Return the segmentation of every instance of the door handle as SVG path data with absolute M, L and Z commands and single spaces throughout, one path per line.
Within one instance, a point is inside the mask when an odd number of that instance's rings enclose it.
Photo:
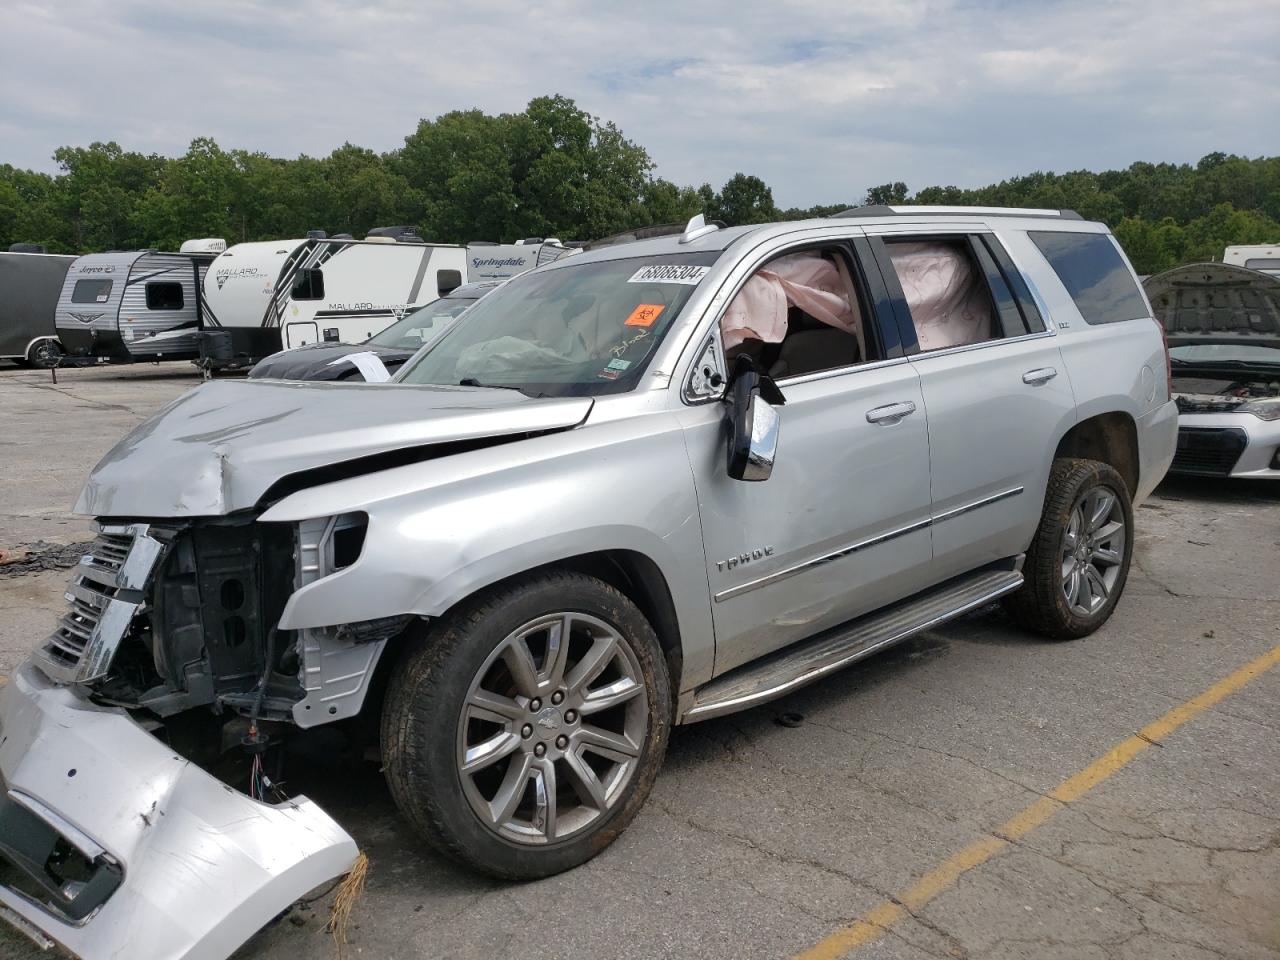
M 1057 372 L 1055 368 L 1051 367 L 1045 367 L 1031 370 L 1023 374 L 1022 379 L 1025 384 L 1032 385 L 1039 385 L 1048 382 L 1057 376 Z
M 866 414 L 866 420 L 870 423 L 877 423 L 891 425 L 900 421 L 905 417 L 915 412 L 916 406 L 912 401 L 904 401 L 871 409 Z

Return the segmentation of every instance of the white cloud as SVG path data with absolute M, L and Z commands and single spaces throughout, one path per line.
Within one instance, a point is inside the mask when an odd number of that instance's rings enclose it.
M 49 170 L 55 146 L 113 139 L 130 149 L 178 154 L 195 135 L 284 156 L 325 153 L 347 140 L 384 151 L 396 147 L 420 119 L 453 109 L 520 110 L 532 96 L 559 91 L 619 126 L 651 152 L 660 174 L 681 183 L 721 182 L 738 169 L 764 177 L 782 205 L 857 200 L 867 185 L 900 178 L 914 187 L 935 183 L 975 184 L 1030 170 L 1127 165 L 1137 159 L 1187 161 L 1215 149 L 1251 154 L 1277 151 L 1272 117 L 1280 115 L 1278 20 L 1273 0 L 1082 0 L 1067 3 L 949 2 L 755 3 L 552 0 L 535 6 L 312 0 L 291 5 L 241 0 L 178 7 L 132 0 L 71 0 L 46 6 L 20 0 L 0 8 L 0 161 Z

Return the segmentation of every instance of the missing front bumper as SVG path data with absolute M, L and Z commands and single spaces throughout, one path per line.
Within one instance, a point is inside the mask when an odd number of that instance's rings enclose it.
M 124 956 L 139 960 L 222 960 L 304 893 L 348 870 L 358 854 L 355 843 L 331 818 L 304 797 L 276 806 L 258 803 L 217 780 L 138 727 L 124 711 L 89 704 L 27 664 L 0 691 L 0 775 L 9 803 L 17 804 L 24 814 L 0 821 L 0 858 L 24 875 L 22 884 L 0 885 L 0 917 L 29 926 L 84 960 Z M 82 859 L 82 870 L 100 878 L 94 888 L 35 861 L 49 843 Z M 12 849 L 28 850 L 28 857 L 14 857 Z

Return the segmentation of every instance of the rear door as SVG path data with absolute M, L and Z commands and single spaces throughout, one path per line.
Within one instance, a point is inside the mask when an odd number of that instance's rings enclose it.
M 1053 330 L 1046 325 L 1024 279 L 993 231 L 969 226 L 947 229 L 866 228 L 898 313 L 900 331 L 913 367 L 919 375 L 929 427 L 933 556 L 931 581 L 937 582 L 988 562 L 1018 554 L 1028 547 L 1038 523 L 1053 455 L 1053 441 L 1075 421 L 1074 398 Z

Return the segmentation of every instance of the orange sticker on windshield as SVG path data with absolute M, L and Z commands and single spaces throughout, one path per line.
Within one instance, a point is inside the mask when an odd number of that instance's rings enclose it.
M 664 310 L 664 305 L 639 304 L 625 321 L 625 325 L 649 328 Z

